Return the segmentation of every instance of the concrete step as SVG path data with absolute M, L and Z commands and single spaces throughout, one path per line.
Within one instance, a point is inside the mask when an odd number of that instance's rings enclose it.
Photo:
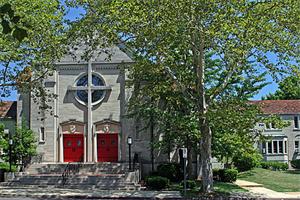
M 114 173 L 123 173 L 127 171 L 128 171 L 129 165 L 126 163 L 71 163 L 70 166 L 73 167 L 77 168 L 79 172 L 84 173 L 103 173 L 107 172 Z M 59 173 L 63 173 L 67 165 L 66 163 L 60 164 L 46 164 L 40 163 L 42 164 L 32 164 L 26 171 L 30 174 L 39 174 L 43 173 L 44 174 Z

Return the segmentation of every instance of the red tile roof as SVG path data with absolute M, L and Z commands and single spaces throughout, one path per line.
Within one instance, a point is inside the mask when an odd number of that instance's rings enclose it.
M 0 102 L 0 116 L 1 118 L 8 117 L 15 117 L 13 116 L 16 112 L 16 102 L 12 101 L 4 101 Z
M 263 113 L 268 114 L 300 114 L 300 100 L 260 100 L 258 101 L 250 101 L 250 103 L 256 104 L 260 106 Z

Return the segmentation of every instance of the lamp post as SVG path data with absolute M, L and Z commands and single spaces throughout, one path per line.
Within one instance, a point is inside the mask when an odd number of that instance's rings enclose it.
M 129 149 L 129 170 L 131 170 L 131 149 L 132 141 L 132 137 L 128 136 L 127 141 L 127 142 Z

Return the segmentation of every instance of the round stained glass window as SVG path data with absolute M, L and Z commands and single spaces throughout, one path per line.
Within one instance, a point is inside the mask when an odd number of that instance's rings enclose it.
M 98 103 L 103 99 L 105 95 L 105 91 L 103 90 L 92 90 L 92 104 L 94 105 Z M 88 91 L 86 90 L 77 90 L 76 95 L 80 103 L 88 103 Z M 92 77 L 92 85 L 95 86 L 105 86 L 103 79 L 99 76 L 95 74 L 93 74 Z M 84 75 L 77 80 L 76 85 L 77 86 L 87 86 L 88 84 L 88 76 L 86 75 Z

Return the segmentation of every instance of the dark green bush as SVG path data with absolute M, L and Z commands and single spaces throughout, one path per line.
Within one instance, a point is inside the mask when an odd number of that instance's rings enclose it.
M 225 182 L 232 182 L 236 181 L 238 173 L 238 170 L 234 169 L 220 169 L 219 172 L 220 181 Z
M 187 179 L 186 184 L 187 189 L 192 189 L 196 188 L 197 184 L 198 183 L 194 180 L 188 180 Z M 182 181 L 181 184 L 184 188 L 184 181 Z
M 213 169 L 213 178 L 214 180 L 219 181 L 220 179 L 220 169 Z
M 257 166 L 258 166 L 262 158 L 261 155 L 255 152 L 256 153 L 251 154 L 247 153 L 237 156 L 233 158 L 233 163 L 235 167 L 236 167 L 239 172 L 247 171 L 252 169 Z
M 288 165 L 287 163 L 277 162 L 261 162 L 260 165 L 263 169 L 277 170 L 281 170 L 284 171 L 288 169 Z
M 157 171 L 159 176 L 165 177 L 169 179 L 170 181 L 175 182 L 179 181 L 183 179 L 183 174 L 181 173 L 180 166 L 178 163 L 165 163 L 167 164 L 162 164 L 157 167 Z
M 167 188 L 169 185 L 169 179 L 164 177 L 158 176 L 150 176 L 146 179 L 146 183 L 147 187 L 148 187 L 155 190 L 161 190 Z
M 9 167 L 10 169 L 9 163 L 3 162 L 4 163 L 0 163 L 0 169 L 1 169 L 6 172 L 9 172 Z M 16 172 L 17 171 L 17 167 L 14 165 L 12 165 L 12 172 Z
M 292 160 L 291 163 L 292 167 L 298 169 L 300 169 L 300 159 L 295 159 L 297 160 Z

